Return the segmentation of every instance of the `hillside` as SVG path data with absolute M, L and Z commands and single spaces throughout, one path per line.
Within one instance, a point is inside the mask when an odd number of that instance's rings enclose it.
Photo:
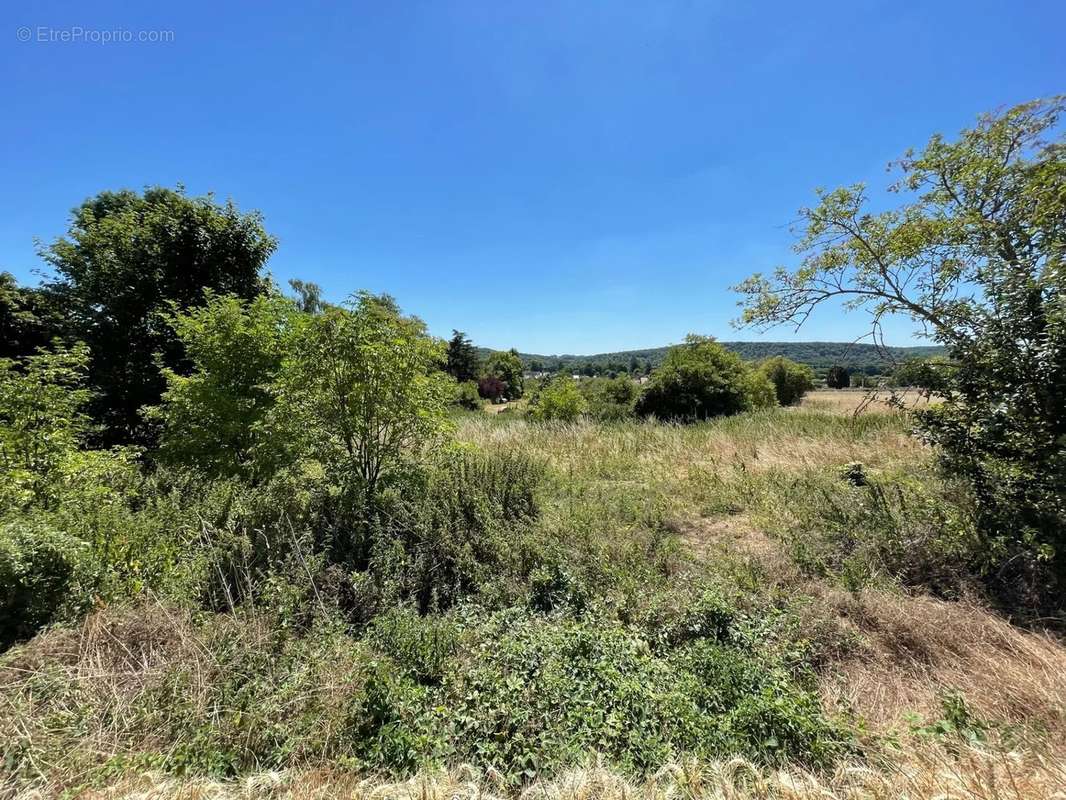
M 876 374 L 889 370 L 893 364 L 910 357 L 928 357 L 944 353 L 944 348 L 936 346 L 889 347 L 881 348 L 869 343 L 827 342 L 752 342 L 737 341 L 721 343 L 747 360 L 756 360 L 779 355 L 810 366 L 821 373 L 836 364 L 870 374 Z M 551 371 L 563 370 L 579 370 L 588 365 L 604 370 L 613 365 L 616 369 L 627 368 L 634 359 L 642 366 L 649 363 L 653 368 L 660 363 L 668 350 L 669 346 L 656 348 L 583 355 L 566 354 L 550 355 L 519 353 L 527 368 Z M 478 348 L 483 357 L 492 351 L 486 348 Z

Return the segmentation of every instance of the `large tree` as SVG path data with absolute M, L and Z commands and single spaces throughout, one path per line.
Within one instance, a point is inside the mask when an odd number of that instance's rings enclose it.
M 203 304 L 205 288 L 249 299 L 265 288 L 260 272 L 277 243 L 264 229 L 259 213 L 241 213 L 233 203 L 218 204 L 212 196 L 189 198 L 182 189 L 152 188 L 139 193 L 132 191 L 102 192 L 75 209 L 68 233 L 42 250 L 42 257 L 56 270 L 57 279 L 47 287 L 64 311 L 69 337 L 88 343 L 91 355 L 88 379 L 95 393 L 91 408 L 107 442 L 145 441 L 149 436 L 139 410 L 157 403 L 166 385 L 159 365 L 181 372 L 185 367 L 181 343 L 164 316 L 169 312 Z
M 881 322 L 888 314 L 909 316 L 927 335 L 948 347 L 952 364 L 940 389 L 944 404 L 920 414 L 924 433 L 938 447 L 945 467 L 968 480 L 976 498 L 979 522 L 999 563 L 1019 564 L 1052 561 L 1059 576 L 1066 578 L 1066 194 L 1066 139 L 1059 124 L 1066 97 L 1031 102 L 986 116 L 953 141 L 935 134 L 920 152 L 909 151 L 895 166 L 902 174 L 892 189 L 899 200 L 889 210 L 871 211 L 863 184 L 820 193 L 817 206 L 801 210 L 802 226 L 798 249 L 805 256 L 797 269 L 780 269 L 770 277 L 756 275 L 741 284 L 744 323 L 765 327 L 783 323 L 799 326 L 819 305 L 834 299 L 871 314 L 871 335 L 880 340 Z
M 453 329 L 453 335 L 448 344 L 446 362 L 446 371 L 461 383 L 475 380 L 479 377 L 481 364 L 477 351 L 471 340 L 461 331 Z
M 485 365 L 485 376 L 494 379 L 505 384 L 505 392 L 510 399 L 517 399 L 522 397 L 524 390 L 522 361 L 517 351 L 513 347 L 510 351 L 494 351 L 488 358 Z

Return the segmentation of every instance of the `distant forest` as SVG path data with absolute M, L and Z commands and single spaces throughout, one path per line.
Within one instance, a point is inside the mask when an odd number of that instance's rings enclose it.
M 936 346 L 882 347 L 867 343 L 815 342 L 722 342 L 722 344 L 747 360 L 757 360 L 780 355 L 797 362 L 811 366 L 820 377 L 833 365 L 846 366 L 851 372 L 875 375 L 889 372 L 900 362 L 912 357 L 925 358 L 944 354 L 944 348 Z M 590 373 L 634 371 L 641 372 L 658 366 L 670 347 L 623 351 L 582 356 L 569 354 L 557 355 L 519 353 L 525 368 L 532 371 Z M 493 351 L 479 347 L 479 353 L 483 358 Z

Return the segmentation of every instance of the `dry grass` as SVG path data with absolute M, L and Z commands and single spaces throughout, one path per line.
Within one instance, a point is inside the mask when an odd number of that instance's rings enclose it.
M 459 424 L 458 439 L 486 449 L 516 449 L 543 460 L 570 477 L 638 481 L 646 485 L 665 484 L 674 491 L 695 472 L 742 468 L 753 472 L 772 468 L 803 469 L 860 461 L 879 467 L 906 464 L 926 457 L 927 452 L 917 440 L 908 434 L 905 421 L 896 414 L 879 414 L 856 420 L 838 415 L 794 409 L 781 409 L 684 426 L 646 422 L 601 424 L 589 421 L 546 425 L 518 418 L 497 421 L 483 414 L 464 417 Z
M 977 605 L 965 602 L 946 602 L 927 597 L 896 596 L 872 591 L 857 597 L 830 591 L 827 600 L 850 628 L 861 635 L 866 644 L 853 658 L 835 665 L 823 675 L 822 693 L 830 704 L 854 709 L 878 729 L 895 726 L 907 711 L 934 717 L 941 697 L 948 692 L 959 692 L 977 716 L 1007 724 L 1034 724 L 1066 739 L 1066 646 L 1048 634 L 1020 629 Z
M 596 763 L 551 780 L 534 783 L 521 793 L 522 800 L 853 800 L 1061 800 L 1066 797 L 1066 766 L 1062 754 L 1043 750 L 1007 750 L 966 747 L 953 751 L 925 742 L 910 742 L 874 769 L 867 765 L 844 765 L 828 776 L 798 771 L 761 769 L 741 759 L 715 763 L 686 762 L 669 765 L 644 781 L 633 781 Z M 355 800 L 494 800 L 515 796 L 501 789 L 500 784 L 467 768 L 423 773 L 406 780 L 392 782 L 331 770 L 257 774 L 239 781 L 223 782 L 201 779 L 169 779 L 149 774 L 128 776 L 107 787 L 83 792 L 80 796 L 89 800 L 260 800 L 304 800 L 336 798 Z M 36 800 L 50 795 L 34 790 L 17 795 L 17 800 Z
M 801 576 L 777 543 L 756 529 L 746 517 L 684 522 L 679 532 L 692 555 L 707 561 L 735 554 L 758 561 L 766 577 L 785 591 L 814 597 L 812 625 L 829 623 L 850 640 L 861 642 L 859 647 L 841 652 L 838 660 L 823 669 L 819 688 L 827 709 L 855 712 L 874 730 L 884 733 L 900 729 L 911 714 L 930 720 L 941 713 L 941 699 L 949 693 L 960 693 L 976 716 L 1001 724 L 1034 726 L 1066 740 L 1066 644 L 1047 632 L 1022 629 L 975 602 L 954 602 L 868 589 L 857 596 Z
M 528 408 L 529 399 L 523 398 L 522 399 L 501 403 L 486 402 L 482 409 L 485 413 L 494 416 L 506 412 L 509 414 L 522 412 Z
M 745 514 L 700 518 L 701 490 L 716 479 L 745 482 L 755 474 L 774 468 L 787 475 L 861 461 L 871 468 L 910 471 L 928 457 L 928 451 L 907 433 L 906 417 L 884 406 L 853 419 L 846 413 L 866 396 L 862 391 L 812 392 L 802 407 L 746 415 L 683 427 L 652 423 L 540 425 L 517 418 L 503 422 L 470 416 L 460 424 L 460 438 L 488 448 L 514 448 L 547 461 L 571 486 L 583 483 L 624 493 L 656 493 L 666 499 L 675 529 L 689 553 L 708 563 L 733 557 L 754 559 L 782 591 L 820 596 L 822 621 L 833 623 L 865 644 L 825 672 L 821 688 L 828 706 L 854 710 L 878 730 L 898 729 L 910 713 L 936 717 L 945 692 L 960 692 L 978 716 L 1004 723 L 1035 723 L 1066 734 L 1066 647 L 1048 635 L 1022 630 L 977 605 L 869 591 L 858 598 L 802 576 L 778 543 L 760 531 L 758 517 Z
M 847 415 L 858 413 L 875 414 L 885 414 L 898 413 L 898 408 L 889 404 L 890 390 L 844 389 L 845 390 L 825 389 L 808 393 L 801 401 L 799 408 L 805 410 Z M 935 398 L 931 401 L 917 390 L 909 389 L 896 392 L 896 397 L 908 408 L 922 408 L 937 402 Z

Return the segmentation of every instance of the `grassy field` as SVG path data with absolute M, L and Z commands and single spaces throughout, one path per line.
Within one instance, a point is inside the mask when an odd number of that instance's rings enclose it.
M 930 454 L 910 433 L 908 415 L 874 402 L 855 414 L 863 393 L 819 391 L 797 407 L 746 414 L 690 426 L 638 422 L 537 424 L 518 414 L 465 413 L 457 419 L 459 448 L 518 457 L 544 466 L 539 514 L 528 536 L 561 567 L 548 581 L 557 611 L 543 623 L 524 616 L 482 619 L 453 612 L 436 617 L 431 641 L 457 636 L 455 651 L 416 651 L 425 674 L 467 670 L 456 689 L 440 677 L 418 683 L 394 725 L 422 731 L 422 705 L 468 703 L 452 725 L 444 768 L 412 766 L 409 781 L 323 756 L 351 725 L 353 686 L 365 686 L 367 649 L 379 648 L 386 665 L 411 664 L 411 637 L 380 625 L 358 640 L 336 630 L 311 645 L 276 645 L 272 627 L 233 613 L 205 621 L 160 602 L 100 610 L 78 625 L 56 628 L 0 657 L 0 736 L 21 743 L 6 754 L 23 765 L 6 796 L 32 797 L 68 792 L 96 797 L 364 797 L 429 798 L 513 796 L 518 788 L 492 770 L 462 765 L 474 757 L 458 735 L 483 736 L 468 720 L 488 714 L 493 702 L 517 716 L 523 704 L 536 705 L 540 676 L 505 692 L 479 679 L 500 641 L 522 644 L 529 623 L 554 646 L 610 650 L 624 640 L 600 639 L 593 630 L 639 633 L 637 654 L 663 635 L 678 636 L 710 587 L 730 627 L 718 640 L 732 642 L 796 687 L 774 702 L 800 702 L 806 691 L 851 743 L 820 763 L 760 760 L 755 751 L 730 758 L 692 757 L 673 751 L 650 772 L 607 756 L 620 733 L 599 733 L 578 763 L 521 787 L 530 798 L 983 798 L 1066 798 L 1066 648 L 1051 632 L 1017 626 L 980 604 L 952 571 L 951 531 L 966 529 L 951 488 L 938 477 Z M 225 735 L 227 752 L 275 753 L 284 729 L 283 755 L 241 757 L 240 778 L 209 777 L 198 760 L 174 775 L 173 759 L 129 754 L 198 752 L 196 738 Z M 251 701 L 236 689 L 216 690 L 228 673 L 237 681 L 242 669 L 269 673 Z M 491 733 L 500 748 L 529 734 L 516 722 Z M 589 704 L 622 701 L 607 691 L 602 674 Z M 200 726 L 192 729 L 161 704 L 169 698 Z M 655 661 L 631 678 L 639 683 L 663 674 Z M 556 730 L 543 720 L 534 731 L 543 740 Z M 508 587 L 494 585 L 483 597 L 510 596 Z M 572 713 L 546 699 L 544 714 Z M 782 735 L 768 716 L 765 740 Z M 536 596 L 543 577 L 528 578 Z

